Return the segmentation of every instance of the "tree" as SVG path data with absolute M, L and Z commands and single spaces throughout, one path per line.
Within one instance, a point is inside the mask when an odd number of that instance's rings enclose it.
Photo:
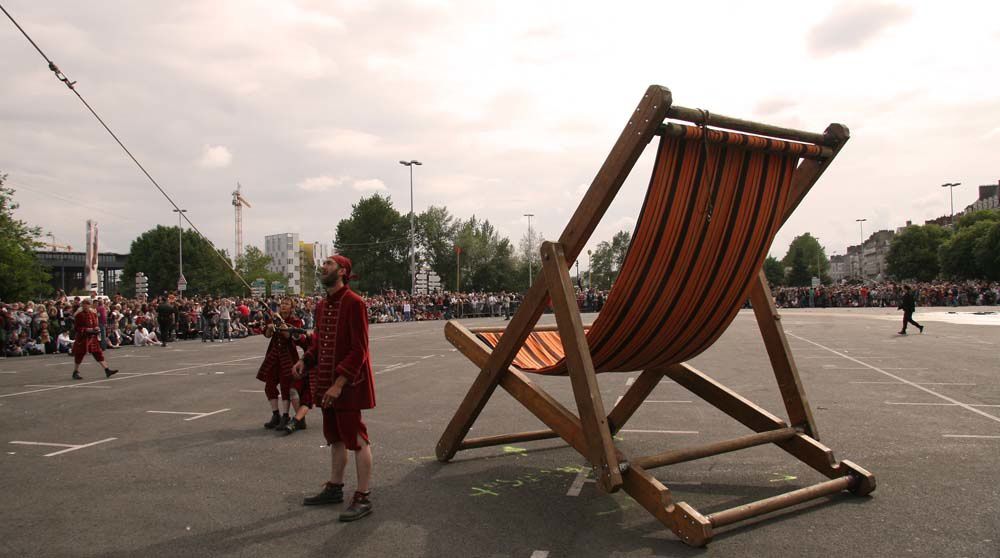
M 812 276 L 819 277 L 822 282 L 829 283 L 830 279 L 828 274 L 829 262 L 824 249 L 815 237 L 806 232 L 793 240 L 781 263 L 786 267 L 792 268 L 787 279 L 787 284 L 791 286 L 810 286 Z
M 237 259 L 236 268 L 245 281 L 250 283 L 259 278 L 264 279 L 268 288 L 274 280 L 283 283 L 287 282 L 287 278 L 283 273 L 269 271 L 267 266 L 271 263 L 271 258 L 264 253 L 261 249 L 252 245 L 246 248 L 243 254 Z M 303 278 L 305 277 L 303 270 Z
M 992 227 L 982 236 L 976 241 L 973 251 L 978 267 L 982 272 L 985 279 L 996 281 L 1000 280 L 1000 221 L 993 223 Z
M 785 269 L 781 262 L 772 256 L 768 256 L 765 261 L 763 266 L 766 278 L 771 286 L 779 286 L 784 285 L 785 277 Z
M 454 249 L 457 224 L 452 216 L 445 207 L 431 206 L 424 212 L 416 216 L 416 230 L 418 258 L 426 262 L 435 273 L 441 278 L 443 285 L 455 285 L 456 261 Z
M 128 261 L 123 271 L 122 289 L 134 293 L 134 280 L 136 272 L 143 272 L 148 278 L 148 291 L 151 296 L 176 290 L 179 275 L 178 244 L 178 228 L 159 225 L 155 228 L 144 232 L 131 243 Z M 204 294 L 215 295 L 233 295 L 247 291 L 229 267 L 229 255 L 223 250 L 217 251 L 194 230 L 185 230 L 182 237 L 184 265 L 184 275 L 188 282 L 187 293 L 194 295 Z
M 938 252 L 942 244 L 948 239 L 950 232 L 942 227 L 931 224 L 920 226 L 911 226 L 894 236 L 886 258 L 888 275 L 896 280 L 913 279 L 920 281 L 931 281 L 939 275 L 939 267 Z
M 501 238 L 488 220 L 478 220 L 474 214 L 469 220 L 457 223 L 456 244 L 462 248 L 462 274 L 461 291 L 515 291 L 524 289 L 528 286 L 515 272 L 512 243 L 506 238 Z
M 524 278 L 518 280 L 519 289 L 526 288 L 528 284 L 536 278 L 541 270 L 541 255 L 540 251 L 541 245 L 545 240 L 537 229 L 532 229 L 529 234 L 527 230 L 519 241 L 518 250 L 514 256 L 515 274 L 518 278 Z
M 631 242 L 631 233 L 624 231 L 618 231 L 612 238 L 611 242 L 605 241 L 599 243 L 591 256 L 591 263 L 592 281 L 595 288 L 607 290 L 611 288 L 619 273 L 624 262 L 625 257 Z
M 24 221 L 14 218 L 14 211 L 20 206 L 13 202 L 14 190 L 3 185 L 8 175 L 0 174 L 0 300 L 13 301 L 24 300 L 49 293 L 52 289 L 47 283 L 49 275 L 37 261 L 34 251 L 42 245 L 34 239 L 42 234 L 41 227 L 30 226 Z
M 361 292 L 378 292 L 388 289 L 410 290 L 409 255 L 410 240 L 408 220 L 395 210 L 389 197 L 375 194 L 353 205 L 351 216 L 338 222 L 334 244 L 337 252 L 352 260 L 352 272 L 360 277 L 351 283 L 353 288 Z
M 975 279 L 985 277 L 987 270 L 980 267 L 976 254 L 977 245 L 985 247 L 988 238 L 997 222 L 989 220 L 976 220 L 970 226 L 959 227 L 951 237 L 939 247 L 939 262 L 942 275 L 950 279 Z
M 301 273 L 302 279 L 302 293 L 306 295 L 310 295 L 321 289 L 321 283 L 319 278 L 317 266 L 312 258 L 304 258 L 302 264 L 302 269 Z

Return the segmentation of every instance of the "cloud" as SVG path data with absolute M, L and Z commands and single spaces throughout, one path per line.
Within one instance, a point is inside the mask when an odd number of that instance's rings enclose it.
M 354 181 L 351 187 L 358 191 L 386 191 L 387 189 L 386 185 L 379 179 L 365 179 Z
M 385 191 L 389 188 L 379 179 L 355 179 L 349 176 L 337 177 L 326 175 L 320 175 L 322 176 L 310 177 L 298 183 L 297 186 L 300 190 L 311 192 L 323 192 L 343 186 L 348 185 L 353 189 L 360 192 L 379 191 Z
M 224 168 L 229 166 L 232 160 L 232 154 L 228 148 L 224 146 L 216 146 L 204 145 L 201 157 L 198 163 L 200 167 L 209 168 Z
M 796 102 L 789 99 L 772 98 L 759 101 L 754 108 L 754 113 L 761 116 L 770 116 L 796 106 Z
M 309 148 L 335 155 L 365 155 L 370 154 L 378 147 L 380 140 L 379 136 L 364 132 L 347 129 L 335 129 L 318 134 L 306 144 Z
M 909 7 L 886 4 L 846 3 L 837 8 L 823 21 L 811 29 L 807 37 L 808 47 L 812 54 L 822 57 L 859 48 L 893 25 L 908 19 L 912 13 Z
M 298 188 L 305 191 L 316 192 L 326 191 L 339 186 L 344 183 L 345 179 L 326 175 L 314 177 L 308 178 L 297 184 Z

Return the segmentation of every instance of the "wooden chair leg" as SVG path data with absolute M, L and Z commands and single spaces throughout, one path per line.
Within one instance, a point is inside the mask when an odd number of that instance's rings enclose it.
M 780 323 L 780 317 L 770 292 L 765 274 L 761 269 L 751 291 L 751 300 L 754 312 L 789 418 L 790 423 L 815 439 L 819 439 L 818 432 L 805 392 L 786 337 Z
M 571 280 L 568 273 L 568 266 L 562 246 L 558 243 L 544 242 L 541 248 L 543 267 L 554 309 L 580 419 L 589 445 L 587 458 L 596 469 L 596 479 L 600 487 L 607 492 L 616 491 L 622 484 L 621 474 L 601 395 Z

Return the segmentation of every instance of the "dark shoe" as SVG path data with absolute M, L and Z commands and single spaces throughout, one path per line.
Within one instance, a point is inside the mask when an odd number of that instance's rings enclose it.
M 272 414 L 271 419 L 266 423 L 264 424 L 264 428 L 269 429 L 275 429 L 279 425 L 280 421 L 280 415 L 276 412 Z
M 899 331 L 898 334 L 901 335 L 907 335 L 907 332 L 905 331 Z
M 293 417 L 288 422 L 283 428 L 285 435 L 289 435 L 293 433 L 298 430 L 302 430 L 306 429 L 305 419 L 299 420 Z
M 83 379 L 81 375 L 77 372 L 73 372 L 72 377 L 72 379 L 77 380 L 81 380 Z
M 105 368 L 105 373 L 107 378 L 111 378 L 110 377 L 118 372 L 118 370 L 107 368 Z
M 280 420 L 276 428 L 279 430 L 284 430 L 285 428 L 288 424 L 290 420 L 289 415 L 285 414 L 280 417 Z
M 920 332 L 922 335 L 924 328 L 924 326 L 920 325 L 921 326 L 918 326 Z
M 321 492 L 315 496 L 304 498 L 303 505 L 322 505 L 343 503 L 343 484 L 339 485 L 327 482 Z
M 355 492 L 354 496 L 350 505 L 347 509 L 340 514 L 339 519 L 342 522 L 349 522 L 358 520 L 372 513 L 372 505 L 367 494 L 359 492 Z

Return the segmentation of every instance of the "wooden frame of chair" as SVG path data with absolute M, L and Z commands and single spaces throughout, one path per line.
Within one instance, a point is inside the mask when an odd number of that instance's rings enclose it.
M 452 320 L 445 327 L 446 338 L 481 370 L 435 448 L 439 461 L 450 461 L 459 450 L 559 437 L 577 450 L 593 466 L 598 487 L 607 493 L 623 489 L 688 545 L 701 546 L 710 541 L 715 528 L 843 490 L 863 496 L 875 489 L 875 476 L 851 462 L 834 460 L 832 451 L 818 441 L 818 432 L 762 269 L 751 289 L 751 302 L 789 419 L 787 423 L 685 363 L 644 371 L 610 412 L 606 414 L 568 270 L 583 248 L 647 144 L 658 134 L 673 133 L 664 119 L 671 118 L 727 128 L 732 130 L 816 144 L 822 149 L 820 158 L 802 160 L 791 179 L 792 201 L 785 219 L 804 197 L 848 139 L 847 128 L 832 123 L 823 134 L 813 134 L 673 106 L 669 89 L 650 85 L 558 241 L 541 245 L 542 269 L 507 327 L 471 330 Z M 668 488 L 648 473 L 649 469 L 760 445 L 773 443 L 830 479 L 826 482 L 753 503 L 703 516 L 686 502 L 673 502 Z M 629 459 L 614 444 L 613 435 L 620 430 L 665 375 L 754 431 L 751 435 L 702 446 Z M 511 365 L 519 349 L 534 328 L 543 311 L 547 296 L 551 299 L 579 414 L 575 415 Z M 469 439 L 465 437 L 497 386 L 501 386 L 550 429 Z M 475 336 L 476 331 L 504 331 L 496 347 L 492 349 Z

